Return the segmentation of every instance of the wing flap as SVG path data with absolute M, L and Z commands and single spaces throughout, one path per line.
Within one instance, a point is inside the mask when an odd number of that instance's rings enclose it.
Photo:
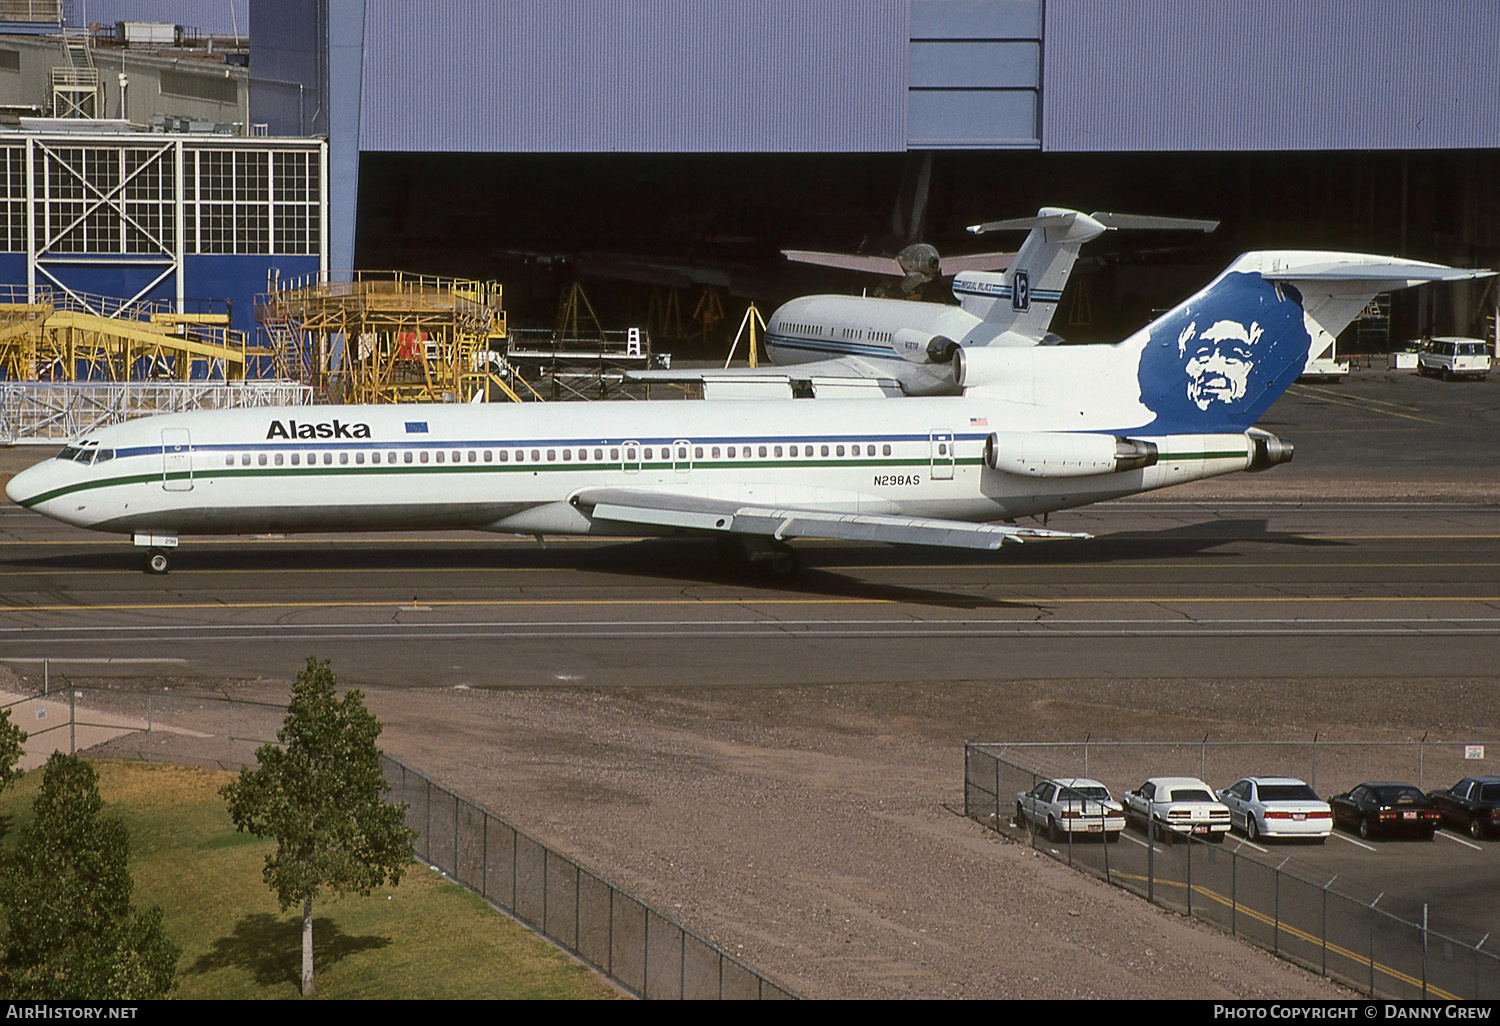
M 947 548 L 994 550 L 1005 544 L 1045 540 L 1079 540 L 1091 537 L 1087 534 L 995 524 L 978 524 L 937 519 L 805 509 L 766 507 L 709 497 L 624 489 L 590 489 L 580 492 L 572 501 L 590 510 L 593 517 L 614 522 L 749 535 L 779 540 L 811 538 L 879 542 Z

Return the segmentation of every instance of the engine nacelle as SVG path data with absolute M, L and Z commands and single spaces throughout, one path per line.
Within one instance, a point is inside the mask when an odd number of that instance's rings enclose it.
M 991 469 L 1020 476 L 1051 478 L 1083 477 L 1137 470 L 1155 465 L 1159 457 L 1156 443 L 1099 434 L 1078 434 L 1055 432 L 996 432 L 987 437 L 985 447 L 985 462 Z
M 951 358 L 952 352 L 958 348 L 957 343 L 947 337 L 911 328 L 904 328 L 894 331 L 893 346 L 897 353 L 905 359 L 916 364 L 947 363 Z
M 1246 431 L 1252 446 L 1249 463 L 1246 469 L 1252 472 L 1262 471 L 1283 463 L 1293 460 L 1294 450 L 1293 444 L 1260 429 L 1253 428 Z
M 1014 381 L 1021 375 L 1031 375 L 1033 356 L 1031 347 L 1009 346 L 988 346 L 982 347 L 957 348 L 952 357 L 954 381 L 960 389 L 980 387 Z

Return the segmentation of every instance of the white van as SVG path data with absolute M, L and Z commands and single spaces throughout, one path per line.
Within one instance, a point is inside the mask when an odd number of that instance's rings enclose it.
M 1484 379 L 1490 371 L 1492 362 L 1487 343 L 1480 339 L 1461 337 L 1437 337 L 1418 342 L 1418 372 L 1423 375 L 1435 375 L 1447 380 L 1457 377 L 1473 377 Z

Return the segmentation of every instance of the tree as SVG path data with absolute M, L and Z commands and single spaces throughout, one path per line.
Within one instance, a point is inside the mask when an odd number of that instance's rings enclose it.
M 21 775 L 22 771 L 17 768 L 24 751 L 24 744 L 29 734 L 11 720 L 10 709 L 0 709 L 0 791 L 4 789 Z
M 404 826 L 405 805 L 385 802 L 380 795 L 387 789 L 375 744 L 382 725 L 364 706 L 361 691 L 352 688 L 341 702 L 335 695 L 335 677 L 328 662 L 310 657 L 294 683 L 291 703 L 276 744 L 263 745 L 256 753 L 259 769 L 244 769 L 236 780 L 220 789 L 237 829 L 277 840 L 277 850 L 266 858 L 263 877 L 277 894 L 283 912 L 300 901 L 303 912 L 302 995 L 313 994 L 313 901 L 325 888 L 337 894 L 357 893 L 365 897 L 388 880 L 394 887 L 412 858 L 416 831 Z
M 164 997 L 171 990 L 180 948 L 165 935 L 160 906 L 138 911 L 129 904 L 133 883 L 127 869 L 129 837 L 122 821 L 102 818 L 96 771 L 81 758 L 54 752 L 46 764 L 32 822 L 21 830 L 17 847 L 0 863 L 0 899 L 5 927 L 0 946 L 0 989 L 10 997 L 32 999 L 144 1000 Z

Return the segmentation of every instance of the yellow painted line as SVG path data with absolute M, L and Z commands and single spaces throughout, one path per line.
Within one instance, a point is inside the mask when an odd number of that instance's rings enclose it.
M 1347 393 L 1324 387 L 1305 385 L 1295 385 L 1290 386 L 1299 393 L 1314 393 L 1318 395 L 1325 395 L 1332 398 L 1378 406 L 1386 406 L 1413 412 L 1419 412 L 1421 407 L 1414 405 L 1375 399 L 1367 397 L 1350 397 Z
M 887 599 L 804 598 L 795 599 L 750 597 L 719 599 L 499 599 L 449 600 L 424 598 L 418 604 L 429 609 L 439 607 L 454 607 L 671 606 L 839 605 L 895 604 L 897 600 Z M 141 603 L 0 606 L 0 613 L 43 612 L 119 611 L 217 609 L 274 609 L 389 608 L 400 605 L 406 611 L 426 611 L 410 609 L 410 599 L 387 599 L 380 601 L 329 601 Z
M 1325 947 L 1324 938 L 1284 923 L 1279 924 L 1271 917 L 1251 907 L 1240 904 L 1209 888 L 1193 884 L 1191 891 L 1239 914 L 1243 914 L 1273 928 L 1319 947 Z M 1412 986 L 1422 987 L 1421 979 L 1382 963 L 1374 962 L 1370 957 L 1333 943 L 1326 943 L 1326 950 Z M 1461 1000 L 1460 996 L 1428 984 L 1427 993 L 1444 1000 Z M 1149 878 L 1139 874 L 1128 874 L 1111 869 L 1110 876 L 1150 884 Z M 1154 885 L 1187 888 L 1186 882 L 1157 878 Z
M 1369 401 L 1353 400 L 1343 397 L 1337 397 L 1319 392 L 1315 393 L 1303 387 L 1293 386 L 1289 391 L 1302 396 L 1313 398 L 1339 405 L 1347 406 L 1379 414 L 1430 424 L 1439 424 L 1437 420 L 1389 410 L 1375 409 Z

